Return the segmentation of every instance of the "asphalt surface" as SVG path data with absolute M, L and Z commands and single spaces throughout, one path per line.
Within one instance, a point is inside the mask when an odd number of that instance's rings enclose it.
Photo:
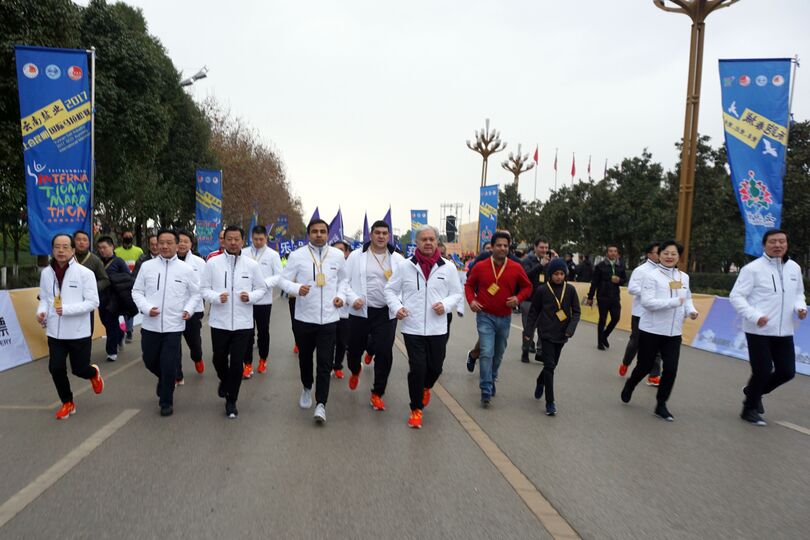
M 65 421 L 54 420 L 57 397 L 43 360 L 0 373 L 0 504 L 8 506 L 40 483 L 64 457 L 95 440 L 93 435 L 128 409 L 138 412 L 0 527 L 0 538 L 550 538 L 542 523 L 442 401 L 435 397 L 425 412 L 423 430 L 408 430 L 407 361 L 396 347 L 385 412 L 373 412 L 367 402 L 372 373 L 365 367 L 358 390 L 348 390 L 348 379 L 332 381 L 326 426 L 315 425 L 311 412 L 298 407 L 300 384 L 286 305 L 280 302 L 271 319 L 271 356 L 269 372 L 242 383 L 238 420 L 226 420 L 210 360 L 210 337 L 204 333 L 206 372 L 198 376 L 184 349 L 186 384 L 176 390 L 174 416 L 159 417 L 154 378 L 141 363 L 139 342 L 126 346 L 117 363 L 105 363 L 102 341 L 94 343 L 94 356 L 106 377 L 106 390 L 99 397 L 89 391 L 89 383 L 70 377 L 76 396 L 78 414 Z M 616 371 L 628 334 L 615 332 L 610 352 L 596 351 L 594 326 L 584 322 L 563 352 L 556 380 L 558 415 L 551 419 L 532 395 L 540 363 L 519 363 L 520 332 L 514 326 L 491 408 L 479 406 L 478 374 L 465 371 L 466 351 L 476 339 L 473 316 L 454 320 L 441 384 L 582 538 L 807 538 L 807 513 L 810 508 L 810 435 L 776 424 L 777 420 L 810 429 L 810 378 L 799 376 L 765 400 L 767 427 L 755 428 L 738 419 L 742 387 L 750 370 L 745 362 L 684 347 L 677 381 L 669 406 L 677 421 L 669 424 L 653 416 L 654 389 L 641 385 L 628 406 L 618 400 L 622 382 Z

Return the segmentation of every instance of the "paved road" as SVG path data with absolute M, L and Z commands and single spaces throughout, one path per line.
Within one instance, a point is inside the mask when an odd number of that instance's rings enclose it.
M 473 318 L 454 320 L 442 384 L 449 394 L 430 403 L 421 432 L 407 429 L 407 361 L 397 348 L 385 413 L 371 411 L 367 399 L 372 376 L 365 370 L 358 391 L 349 392 L 346 381 L 333 381 L 326 426 L 319 427 L 296 405 L 300 388 L 286 305 L 273 312 L 270 371 L 242 384 L 238 421 L 226 420 L 210 362 L 204 376 L 197 375 L 186 358 L 187 383 L 176 392 L 174 417 L 160 418 L 154 393 L 154 377 L 141 365 L 138 343 L 128 346 L 118 363 L 101 365 L 108 384 L 101 397 L 86 391 L 77 397 L 78 414 L 63 423 L 53 419 L 56 397 L 45 362 L 40 361 L 0 374 L 0 524 L 0 538 L 255 538 L 548 538 L 557 532 L 553 519 L 526 502 L 534 495 L 551 503 L 565 522 L 582 538 L 806 538 L 810 469 L 810 434 L 781 426 L 776 420 L 810 429 L 810 378 L 800 376 L 764 402 L 770 426 L 758 429 L 739 421 L 740 389 L 749 369 L 744 362 L 684 347 L 670 409 L 678 420 L 671 425 L 652 416 L 654 389 L 641 386 L 628 407 L 618 400 L 622 382 L 615 371 L 627 334 L 616 333 L 611 352 L 596 351 L 594 326 L 582 323 L 575 339 L 564 350 L 557 378 L 558 417 L 548 418 L 532 395 L 539 364 L 519 363 L 519 330 L 513 330 L 493 407 L 481 409 L 476 376 L 465 372 L 465 351 L 475 339 Z M 517 489 L 511 470 L 534 484 Z M 93 353 L 101 362 L 104 348 L 97 343 Z M 90 384 L 73 379 L 74 392 Z M 467 420 L 449 410 L 456 402 Z

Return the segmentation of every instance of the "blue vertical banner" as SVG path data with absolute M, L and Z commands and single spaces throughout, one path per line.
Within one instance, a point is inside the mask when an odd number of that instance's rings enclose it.
M 248 247 L 252 246 L 252 232 L 254 228 L 258 223 L 258 211 L 255 205 L 253 209 L 251 220 L 249 227 L 245 233 L 246 239 L 246 243 Z
M 51 238 L 58 233 L 72 234 L 78 230 L 92 234 L 92 129 L 93 105 L 91 101 L 91 74 L 88 68 L 88 51 L 81 50 L 15 46 L 16 65 L 20 107 L 20 125 L 22 136 L 27 198 L 27 210 L 31 255 L 51 254 Z
M 363 229 L 363 242 L 364 244 L 369 242 L 370 240 L 370 236 L 367 212 L 366 212 L 364 216 Z
M 428 218 L 427 220 L 428 210 L 411 210 L 411 230 L 414 231 L 418 230 L 422 226 L 428 225 Z
M 497 222 L 498 199 L 499 191 L 498 184 L 480 187 L 479 224 L 479 252 L 485 245 L 489 244 L 492 236 L 496 230 Z
M 783 181 L 788 140 L 791 66 L 791 59 L 752 59 L 748 60 L 719 60 L 725 140 L 732 184 L 745 226 L 745 253 L 755 256 L 762 255 L 762 238 L 767 229 L 780 228 L 783 199 Z
M 388 224 L 390 232 L 389 244 L 396 247 L 397 245 L 397 240 L 396 242 L 392 223 L 391 209 L 389 205 L 389 208 L 382 221 Z
M 287 237 L 288 233 L 288 228 L 289 224 L 287 215 L 279 215 L 275 226 L 274 237 L 277 242 Z
M 220 247 L 218 238 L 222 225 L 222 170 L 214 170 L 198 169 L 196 173 L 196 233 L 198 244 L 198 250 L 203 258 Z

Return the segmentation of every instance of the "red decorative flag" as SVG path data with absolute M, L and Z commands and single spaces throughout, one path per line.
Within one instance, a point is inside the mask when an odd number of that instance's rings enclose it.
M 539 163 L 539 145 L 537 145 L 536 148 L 533 159 L 534 159 L 535 163 L 535 164 Z
M 572 157 L 572 162 L 571 173 L 572 179 L 573 179 L 576 173 L 575 156 L 575 154 L 573 154 Z

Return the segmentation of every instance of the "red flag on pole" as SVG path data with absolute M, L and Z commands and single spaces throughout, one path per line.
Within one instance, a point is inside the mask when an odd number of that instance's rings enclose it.
M 539 145 L 537 145 L 536 148 L 533 158 L 536 164 L 539 163 Z
M 576 173 L 575 156 L 575 154 L 573 154 L 572 157 L 572 164 L 571 171 L 572 181 Z

